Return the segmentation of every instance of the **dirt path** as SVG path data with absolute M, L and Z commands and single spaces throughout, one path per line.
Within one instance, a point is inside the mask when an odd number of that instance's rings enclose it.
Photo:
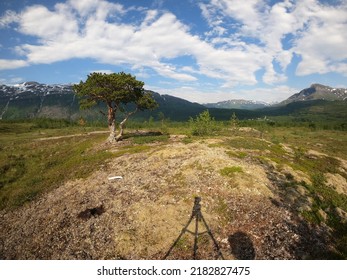
M 48 137 L 38 138 L 37 141 L 55 140 L 57 140 L 66 138 L 79 137 L 80 137 L 88 135 L 102 134 L 106 134 L 110 132 L 108 131 L 93 131 L 91 132 L 75 134 L 64 135 L 60 136 L 56 136 Z
M 221 139 L 212 139 L 188 144 L 175 141 L 160 145 L 154 145 L 144 152 L 133 154 L 125 154 L 112 160 L 86 179 L 71 181 L 14 212 L 0 212 L 0 259 L 159 259 L 163 257 L 190 217 L 195 195 L 202 197 L 202 211 L 205 218 L 221 247 L 226 259 L 302 259 L 327 250 L 327 236 L 325 228 L 313 228 L 299 218 L 289 202 L 284 200 L 278 191 L 278 182 L 269 175 L 269 167 L 246 158 L 231 157 L 226 148 L 219 145 Z M 193 245 L 191 237 L 186 235 L 172 253 L 169 258 L 191 259 Z M 200 239 L 198 257 L 204 259 L 214 258 L 211 241 L 206 237 Z M 221 174 L 223 167 L 236 167 L 240 171 L 228 177 Z M 121 176 L 122 179 L 108 180 L 113 176 Z

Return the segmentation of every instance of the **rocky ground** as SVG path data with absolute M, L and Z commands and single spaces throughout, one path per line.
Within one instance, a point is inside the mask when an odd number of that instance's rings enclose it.
M 222 145 L 223 139 L 209 139 L 183 143 L 181 136 L 172 136 L 167 143 L 155 143 L 138 153 L 122 153 L 103 165 L 87 178 L 71 181 L 14 211 L 1 211 L 0 216 L 0 259 L 162 259 L 190 218 L 195 195 L 201 197 L 202 214 L 221 248 L 224 258 L 229 259 L 293 259 L 322 258 L 333 249 L 330 230 L 326 225 L 311 225 L 299 215 L 299 210 L 310 206 L 310 200 L 305 195 L 305 190 L 282 189 L 283 183 L 290 177 L 277 172 L 271 164 L 257 161 L 249 157 L 238 157 L 232 156 L 229 149 Z M 167 259 L 191 259 L 193 252 L 193 237 L 186 232 Z M 212 259 L 216 257 L 211 240 L 207 234 L 199 236 L 199 248 L 196 256 L 201 259 Z M 291 173 L 290 179 L 310 180 L 303 173 L 297 172 L 287 167 L 286 174 Z M 224 167 L 238 167 L 235 172 L 227 176 L 220 174 Z M 118 153 L 122 146 L 104 146 L 100 147 Z M 330 181 L 342 179 L 331 175 Z M 198 224 L 203 231 L 203 223 Z M 291 152 L 288 146 L 286 152 Z M 122 176 L 113 179 L 109 177 Z M 194 230 L 193 224 L 189 229 Z

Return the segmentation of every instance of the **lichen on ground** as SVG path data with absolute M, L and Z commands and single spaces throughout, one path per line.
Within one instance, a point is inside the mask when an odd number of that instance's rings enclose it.
M 269 152 L 260 152 L 263 146 L 273 151 L 278 147 L 259 139 L 248 145 L 248 149 L 235 148 L 231 154 L 229 145 L 225 145 L 226 138 L 195 140 L 185 144 L 182 137 L 170 137 L 169 141 L 151 144 L 144 148 L 104 147 L 116 156 L 86 178 L 70 181 L 13 211 L 4 210 L 0 212 L 0 259 L 162 259 L 190 217 L 195 196 L 202 197 L 202 212 L 226 259 L 246 258 L 267 259 L 288 259 L 329 258 L 337 255 L 329 227 L 324 223 L 318 224 L 310 223 L 301 215 L 299 211 L 311 209 L 314 203 L 309 198 L 309 192 L 304 183 L 310 180 L 301 170 L 294 170 L 292 166 L 277 163 L 266 157 Z M 178 259 L 188 259 L 192 257 L 193 244 L 190 237 L 185 237 L 173 251 L 169 258 Z M 203 259 L 215 258 L 209 237 L 200 238 L 198 258 Z M 236 166 L 238 172 L 233 172 L 232 176 L 223 176 L 219 170 Z M 343 181 L 341 175 L 328 175 L 328 182 Z M 279 156 L 292 157 L 292 149 L 279 150 Z M 235 247 L 238 239 L 244 248 L 244 255 Z M 122 179 L 108 180 L 113 176 L 121 176 Z M 297 181 L 301 176 L 304 180 L 302 184 Z M 234 139 L 231 143 L 237 143 L 238 139 Z M 345 191 L 343 186 L 338 191 Z

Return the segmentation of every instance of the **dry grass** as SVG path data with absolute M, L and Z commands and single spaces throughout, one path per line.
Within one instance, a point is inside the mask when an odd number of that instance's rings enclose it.
M 245 236 L 248 255 L 261 259 L 345 258 L 342 243 L 345 237 L 338 229 L 342 221 L 333 220 L 329 223 L 313 224 L 309 215 L 312 211 L 327 210 L 323 207 L 337 207 L 344 212 L 345 195 L 342 188 L 333 192 L 321 180 L 311 184 L 310 165 L 306 166 L 307 152 L 303 151 L 304 159 L 295 158 L 293 147 L 289 149 L 267 140 L 248 138 L 240 133 L 237 137 L 227 136 L 212 138 L 191 138 L 189 142 L 177 137 L 161 138 L 157 141 L 152 137 L 139 144 L 132 144 L 132 138 L 122 145 L 112 146 L 101 144 L 99 136 L 87 136 L 73 139 L 70 143 L 67 139 L 58 139 L 46 142 L 61 147 L 75 147 L 72 157 L 92 159 L 92 154 L 106 153 L 108 161 L 97 157 L 93 169 L 78 178 L 66 178 L 57 186 L 15 210 L 8 208 L 0 212 L 0 258 L 7 259 L 159 259 L 163 257 L 189 219 L 195 195 L 202 197 L 202 213 L 221 247 L 225 257 L 229 259 L 242 258 L 234 244 L 235 238 Z M 170 257 L 174 259 L 188 259 L 192 257 L 192 238 L 188 233 L 180 242 Z M 201 237 L 198 257 L 204 259 L 215 258 L 209 238 Z M 328 161 L 336 170 L 336 174 L 328 167 L 330 184 L 334 183 L 333 176 L 346 173 L 344 162 L 338 159 Z M 58 148 L 51 153 L 62 159 L 67 152 Z M 64 165 L 76 172 L 79 168 L 74 169 L 75 163 L 70 166 L 64 160 Z M 316 155 L 320 167 L 325 155 Z M 108 181 L 109 176 L 123 176 L 118 180 Z M 299 181 L 300 177 L 307 179 L 306 184 Z M 335 231 L 343 236 L 330 235 Z M 45 148 L 37 146 L 35 152 Z M 96 144 L 89 144 L 97 138 Z M 303 216 L 300 209 L 306 209 Z

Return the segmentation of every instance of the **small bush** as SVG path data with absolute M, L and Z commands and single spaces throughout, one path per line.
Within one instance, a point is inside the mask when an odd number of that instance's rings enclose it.
M 190 118 L 189 122 L 191 129 L 191 131 L 192 135 L 199 136 L 205 136 L 212 135 L 216 130 L 217 132 L 217 126 L 216 122 L 213 117 L 212 118 L 208 110 L 206 110 L 201 113 L 194 119 Z
M 313 224 L 321 224 L 324 220 L 322 216 L 320 215 L 318 211 L 303 211 L 301 214 L 304 218 L 305 219 L 309 222 Z
M 73 122 L 65 119 L 56 119 L 42 118 L 38 118 L 33 121 L 34 123 L 34 128 L 49 129 L 53 129 L 69 127 L 74 126 L 77 124 Z

